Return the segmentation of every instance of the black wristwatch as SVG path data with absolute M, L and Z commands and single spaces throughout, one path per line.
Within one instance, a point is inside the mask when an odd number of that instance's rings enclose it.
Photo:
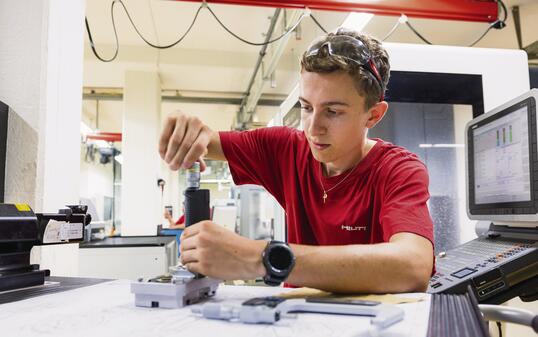
M 272 286 L 278 286 L 288 277 L 295 264 L 295 257 L 290 247 L 284 242 L 272 240 L 268 243 L 262 254 L 262 258 L 263 264 L 266 270 L 266 275 L 262 278 L 266 284 Z

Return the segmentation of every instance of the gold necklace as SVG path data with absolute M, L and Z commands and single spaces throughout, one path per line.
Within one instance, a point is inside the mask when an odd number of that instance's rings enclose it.
M 323 195 L 322 197 L 324 205 L 328 196 L 327 193 L 339 186 L 341 183 L 347 179 L 358 165 L 358 162 L 345 177 L 332 187 L 330 189 L 326 190 L 325 190 L 322 179 L 323 179 L 323 175 L 322 166 L 320 162 L 320 181 L 323 191 Z

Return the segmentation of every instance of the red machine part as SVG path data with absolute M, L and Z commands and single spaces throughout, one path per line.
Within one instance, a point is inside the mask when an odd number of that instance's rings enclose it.
M 212 3 L 229 4 L 251 6 L 260 6 L 290 8 L 303 8 L 307 7 L 313 10 L 323 10 L 357 12 L 365 12 L 377 15 L 399 16 L 402 14 L 412 17 L 482 22 L 495 22 L 498 18 L 498 3 L 494 0 L 365 0 L 361 1 L 331 0 L 275 0 L 271 1 L 267 0 L 211 0 L 206 2 L 210 4 Z M 175 0 L 180 1 L 203 2 L 199 0 Z
M 85 139 L 92 140 L 103 140 L 109 142 L 121 142 L 122 140 L 122 133 L 103 132 L 99 132 L 99 133 L 88 134 Z

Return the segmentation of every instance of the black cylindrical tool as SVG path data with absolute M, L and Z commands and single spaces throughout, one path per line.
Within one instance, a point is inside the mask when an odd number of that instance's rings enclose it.
M 186 189 L 184 193 L 185 197 L 185 226 L 187 227 L 201 221 L 208 220 L 210 219 L 210 194 L 208 189 L 200 189 L 200 162 L 196 162 L 186 171 Z
M 209 190 L 205 189 L 188 189 L 184 191 L 185 199 L 185 226 L 187 227 L 201 221 L 208 220 L 210 219 L 210 195 Z

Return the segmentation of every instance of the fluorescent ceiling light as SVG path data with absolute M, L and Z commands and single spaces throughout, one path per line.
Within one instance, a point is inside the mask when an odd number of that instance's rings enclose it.
M 351 12 L 347 17 L 341 25 L 340 27 L 356 31 L 362 31 L 362 30 L 374 16 L 373 14 Z
M 216 184 L 214 183 L 223 184 L 231 184 L 232 182 L 232 180 L 230 179 L 202 179 L 201 178 L 200 183 L 211 184 Z
M 419 144 L 419 148 L 463 148 L 464 146 L 464 144 Z

